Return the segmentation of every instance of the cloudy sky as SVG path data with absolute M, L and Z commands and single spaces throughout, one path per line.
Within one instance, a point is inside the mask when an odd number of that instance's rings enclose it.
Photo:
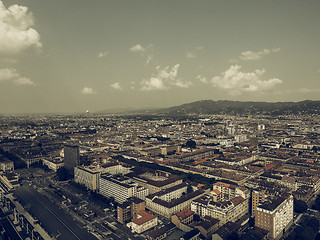
M 307 99 L 320 100 L 320 0 L 284 0 L 280 1 L 260 0 L 126 0 L 66 0 L 41 0 L 0 0 L 0 113 L 76 112 L 95 111 L 108 109 L 133 108 L 166 107 L 204 99 L 254 101 L 298 101 Z

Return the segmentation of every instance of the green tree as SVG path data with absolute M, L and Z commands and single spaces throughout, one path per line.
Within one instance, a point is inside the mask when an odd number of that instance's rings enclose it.
M 199 215 L 198 214 L 194 214 L 194 220 L 195 222 L 199 222 L 201 219 Z
M 314 232 L 318 232 L 319 230 L 319 220 L 315 217 L 309 217 L 309 216 L 305 218 L 304 222 L 306 225 L 311 227 L 314 231 Z
M 250 227 L 254 227 L 255 225 L 255 219 L 250 217 L 250 219 L 249 219 L 248 223 Z
M 318 196 L 315 201 L 315 202 L 313 206 L 314 209 L 319 210 L 320 210 L 320 197 Z
M 307 202 L 302 201 L 304 200 L 299 200 L 295 198 L 294 201 L 294 211 L 297 213 L 302 213 L 307 211 L 308 207 L 306 203 Z
M 226 240 L 236 240 L 240 239 L 238 233 L 235 231 L 233 232 L 226 237 Z
M 70 177 L 70 176 L 67 169 L 64 167 L 62 167 L 58 169 L 56 173 L 56 175 L 59 181 L 64 181 L 69 179 Z
M 188 140 L 186 143 L 186 147 L 192 148 L 196 148 L 196 142 L 192 140 Z
M 298 239 L 305 240 L 307 240 L 314 239 L 315 235 L 315 233 L 312 227 L 308 226 L 306 226 L 300 234 L 299 233 Z
M 193 192 L 193 189 L 191 185 L 189 183 L 187 187 L 187 192 L 188 194 Z

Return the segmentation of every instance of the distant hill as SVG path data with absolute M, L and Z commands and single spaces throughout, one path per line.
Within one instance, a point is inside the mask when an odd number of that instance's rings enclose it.
M 201 100 L 203 101 L 198 101 L 168 108 L 155 110 L 152 112 L 156 113 L 170 115 L 198 114 L 217 114 L 240 115 L 244 115 L 249 114 L 253 115 L 262 114 L 271 115 L 294 114 L 320 114 L 320 101 L 313 101 L 309 100 L 298 102 L 247 102 L 235 101 L 221 100 L 217 101 L 209 100 Z

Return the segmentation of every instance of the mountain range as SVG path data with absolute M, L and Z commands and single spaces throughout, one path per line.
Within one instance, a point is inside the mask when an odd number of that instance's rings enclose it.
M 108 110 L 98 112 L 99 114 L 104 113 L 112 114 L 111 113 L 135 115 L 155 115 L 178 116 L 193 114 L 206 114 L 229 115 L 257 115 L 261 114 L 266 115 L 275 115 L 273 116 L 282 115 L 320 115 L 320 101 L 314 101 L 308 100 L 297 102 L 259 102 L 249 101 L 211 100 L 201 100 L 167 108 L 145 109 L 134 109 L 128 108 Z
M 184 115 L 193 114 L 206 114 L 229 115 L 257 115 L 261 114 L 268 115 L 289 115 L 293 114 L 298 115 L 320 115 L 320 101 L 314 101 L 308 100 L 297 102 L 267 102 L 241 101 L 219 100 L 216 101 L 212 100 L 200 100 L 202 101 L 197 101 L 167 108 L 149 109 L 142 109 L 138 110 L 130 109 L 115 111 L 112 113 L 131 114 L 142 114 L 180 116 Z M 110 111 L 104 111 L 106 112 L 110 113 Z
M 320 101 L 315 101 L 307 100 L 299 102 L 248 102 L 236 101 L 220 100 L 216 101 L 212 100 L 202 100 L 168 108 L 160 109 L 154 111 L 157 113 L 168 114 L 172 115 L 173 114 L 221 114 L 238 115 L 249 114 L 254 115 L 261 114 L 272 115 L 295 114 L 316 114 L 316 115 L 320 114 Z

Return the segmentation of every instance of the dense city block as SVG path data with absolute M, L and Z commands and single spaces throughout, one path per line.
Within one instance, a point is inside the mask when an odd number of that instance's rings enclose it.
M 117 115 L 88 113 L 84 115 L 52 115 L 0 116 L 0 154 L 1 218 L 0 227 L 2 239 L 150 239 L 215 239 L 315 239 L 319 233 L 320 205 L 320 123 L 318 115 L 227 115 L 191 114 L 180 115 L 141 114 Z

